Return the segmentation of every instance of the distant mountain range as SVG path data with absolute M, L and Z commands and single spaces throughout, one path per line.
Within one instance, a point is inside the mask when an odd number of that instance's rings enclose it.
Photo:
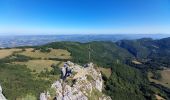
M 41 45 L 52 42 L 59 41 L 68 41 L 83 42 L 100 41 L 110 41 L 115 42 L 119 40 L 130 40 L 144 38 L 160 39 L 163 38 L 170 37 L 170 34 L 114 34 L 98 35 L 92 34 L 94 35 L 79 35 L 75 34 L 77 35 L 31 35 L 15 36 L 17 35 L 11 36 L 0 36 L 0 48 L 12 47 L 23 46 L 32 46 Z

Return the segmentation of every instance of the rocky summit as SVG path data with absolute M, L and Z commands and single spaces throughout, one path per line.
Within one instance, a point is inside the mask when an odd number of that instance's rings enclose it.
M 52 99 L 57 100 L 111 100 L 111 98 L 110 97 L 105 95 L 102 91 L 103 87 L 103 83 L 102 76 L 100 72 L 96 67 L 95 69 L 93 63 L 90 63 L 83 66 L 81 66 L 77 64 L 75 64 L 69 61 L 67 61 L 61 69 L 61 79 L 54 82 L 51 86 L 51 88 L 55 90 L 55 97 L 51 97 L 49 93 L 50 92 L 42 93 L 40 95 L 40 100 L 48 100 Z

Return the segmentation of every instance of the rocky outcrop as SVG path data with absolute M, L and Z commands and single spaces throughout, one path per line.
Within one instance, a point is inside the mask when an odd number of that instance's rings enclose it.
M 55 89 L 55 95 L 56 93 L 55 100 L 88 100 L 89 98 L 93 98 L 94 91 L 100 94 L 100 95 L 95 96 L 98 97 L 93 100 L 111 100 L 111 98 L 102 93 L 103 83 L 102 76 L 100 72 L 95 69 L 93 63 L 90 63 L 84 66 L 81 66 L 73 63 L 69 61 L 64 64 L 65 65 L 61 68 L 62 74 L 62 75 L 61 79 L 56 81 L 52 84 L 51 88 Z M 44 94 L 42 94 L 42 97 L 48 97 Z M 47 99 L 41 99 L 40 97 L 40 100 L 49 100 Z
M 0 84 L 0 100 L 7 100 L 5 97 L 2 92 L 2 88 Z
M 56 90 L 56 95 L 55 99 L 58 100 L 88 100 L 88 99 L 80 90 L 75 87 L 72 87 L 66 84 L 65 84 L 60 81 L 56 81 L 56 82 L 52 84 L 52 88 L 55 88 Z M 63 87 L 62 85 L 63 84 Z

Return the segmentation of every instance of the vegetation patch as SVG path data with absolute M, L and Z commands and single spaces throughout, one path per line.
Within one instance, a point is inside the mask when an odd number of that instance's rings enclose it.
M 136 60 L 132 60 L 132 63 L 136 64 L 140 64 L 138 65 L 142 64 L 142 63 Z
M 100 66 L 104 66 L 109 67 L 111 66 L 113 61 L 123 60 L 128 57 L 130 57 L 132 56 L 128 51 L 123 49 L 119 47 L 115 44 L 112 42 L 91 42 L 87 43 L 69 42 L 55 42 L 43 46 L 39 46 L 39 48 L 47 48 L 60 49 L 64 49 L 71 53 L 72 61 L 73 62 L 80 64 L 84 64 L 89 62 L 88 52 L 89 50 L 89 46 L 90 44 L 91 52 L 91 61 L 94 63 L 98 64 Z
M 90 82 L 94 80 L 92 76 L 90 75 L 86 75 L 88 81 L 90 81 Z
M 21 51 L 21 49 L 1 49 L 0 52 L 0 59 L 7 57 L 11 55 L 15 52 Z
M 35 95 L 29 94 L 27 95 L 26 96 L 21 98 L 17 98 L 16 100 L 37 100 L 37 97 L 33 96 Z
M 49 88 L 48 90 L 50 94 L 51 98 L 55 98 L 56 94 L 56 89 L 54 88 Z
M 51 58 L 66 59 L 70 59 L 71 57 L 70 58 L 70 54 L 67 50 L 59 49 L 48 49 L 46 52 L 46 49 L 44 50 L 45 49 L 35 50 L 33 48 L 29 48 L 24 51 L 20 53 L 19 54 L 27 56 L 34 58 L 47 59 Z
M 5 96 L 9 100 L 16 100 L 20 98 L 24 98 L 31 94 L 32 94 L 32 97 L 36 97 L 36 100 L 39 98 L 39 94 L 45 90 L 49 87 L 51 83 L 50 82 L 45 80 L 37 79 L 31 74 L 31 72 L 26 66 L 22 65 L 18 65 L 6 64 L 0 63 L 0 82 L 3 88 L 3 92 Z M 35 99 L 31 99 L 29 100 L 33 100 Z
M 152 72 L 148 72 L 148 77 L 150 82 L 153 82 L 157 84 L 160 84 L 168 88 L 170 88 L 170 77 L 169 79 L 170 75 L 170 69 L 167 69 L 159 71 L 160 75 L 160 78 L 158 79 L 153 77 L 158 76 L 156 75 Z
M 110 77 L 111 78 L 105 78 L 105 85 L 106 83 L 105 90 L 106 94 L 110 95 L 112 99 L 119 100 L 128 100 L 126 99 L 133 100 L 145 100 L 145 95 L 147 94 L 143 94 L 142 91 L 146 91 L 145 89 L 147 85 L 148 84 L 146 79 L 142 76 L 142 73 L 138 70 L 136 69 L 123 64 L 114 63 L 112 67 L 112 73 Z M 147 95 L 152 95 L 152 93 L 148 93 Z
M 49 72 L 50 71 L 54 68 L 50 67 L 54 64 L 56 64 L 60 63 L 60 61 L 46 60 L 30 60 L 27 62 L 15 62 L 15 64 L 25 65 L 30 69 L 33 71 L 37 71 L 35 72 L 39 73 L 46 70 L 46 68 Z
M 99 69 L 102 73 L 103 74 L 108 78 L 111 76 L 111 68 L 105 68 L 99 67 Z
M 156 95 L 155 94 L 156 100 L 166 100 L 164 98 L 158 95 Z
M 32 58 L 22 55 L 17 54 L 13 54 L 5 58 L 1 59 L 0 60 L 1 63 L 7 63 L 20 62 L 26 62 L 32 59 Z
M 87 96 L 88 98 L 88 100 L 99 100 L 99 96 L 100 98 L 103 94 L 99 91 L 96 89 L 92 89 L 92 91 L 90 95 L 90 91 Z

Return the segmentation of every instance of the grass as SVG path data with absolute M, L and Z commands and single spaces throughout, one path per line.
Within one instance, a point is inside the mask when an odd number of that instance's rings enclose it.
M 109 68 L 105 68 L 99 67 L 99 69 L 102 73 L 106 75 L 106 76 L 108 79 L 111 75 L 111 69 Z
M 161 78 L 160 80 L 156 80 L 152 78 L 153 74 L 154 73 L 150 72 L 148 73 L 148 77 L 150 82 L 155 82 L 156 84 L 160 84 L 168 88 L 170 88 L 170 69 L 166 69 L 161 71 L 160 70 Z
M 27 56 L 34 58 L 48 59 L 51 58 L 66 59 L 70 59 L 71 57 L 70 58 L 70 54 L 67 50 L 59 49 L 51 49 L 51 52 L 45 52 L 47 53 L 42 52 L 39 50 L 35 50 L 32 48 L 27 48 L 26 50 L 20 53 L 19 54 Z
M 50 72 L 52 69 L 51 65 L 53 64 L 57 64 L 61 62 L 60 61 L 46 60 L 30 60 L 27 62 L 15 62 L 15 64 L 18 64 L 25 65 L 30 69 L 33 71 L 34 70 L 37 72 L 35 73 L 40 73 L 41 71 L 45 71 L 45 69 L 48 69 Z M 63 65 L 63 61 L 62 63 L 58 66 L 62 66 Z
M 142 63 L 136 60 L 132 60 L 132 63 L 139 65 L 143 64 Z
M 90 81 L 90 82 L 94 80 L 92 76 L 88 75 L 85 76 L 87 76 L 87 80 Z
M 156 95 L 155 94 L 156 100 L 166 100 L 164 98 L 158 95 Z
M 7 57 L 13 54 L 14 52 L 21 51 L 21 49 L 1 49 L 0 52 L 0 59 Z
M 56 92 L 55 88 L 50 88 L 48 89 L 49 93 L 50 93 L 51 99 L 49 100 L 55 100 L 53 99 L 52 98 L 55 98 L 56 94 Z
M 99 100 L 99 97 L 103 96 L 101 95 L 103 94 L 96 89 L 93 89 L 91 93 L 92 94 L 88 93 L 88 97 L 87 95 L 88 99 L 89 100 Z
M 31 95 L 26 95 L 26 96 L 22 98 L 18 98 L 15 100 L 37 100 L 37 98 L 33 95 L 29 94 Z
M 39 97 L 39 93 L 40 93 L 45 90 L 49 87 L 51 82 L 46 80 L 38 79 L 37 79 L 33 76 L 28 68 L 25 67 L 27 66 L 11 64 L 6 64 L 0 63 L 0 79 L 1 85 L 3 88 L 3 93 L 8 100 L 35 100 L 35 99 L 32 98 L 38 98 L 36 100 L 38 99 Z M 27 98 L 31 98 L 32 99 L 25 99 Z

